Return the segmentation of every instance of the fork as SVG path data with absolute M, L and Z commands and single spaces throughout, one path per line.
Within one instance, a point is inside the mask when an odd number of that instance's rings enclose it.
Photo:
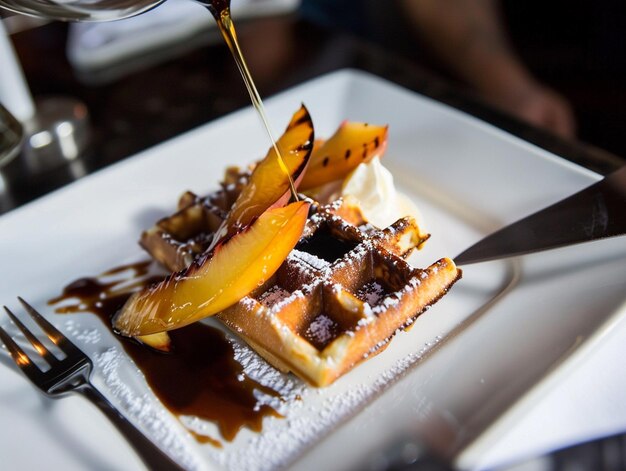
M 4 308 L 11 320 L 21 331 L 37 352 L 50 367 L 46 372 L 40 369 L 4 329 L 0 325 L 0 338 L 7 348 L 18 367 L 43 393 L 52 398 L 58 398 L 71 392 L 79 393 L 91 401 L 105 414 L 128 441 L 149 470 L 179 470 L 183 469 L 148 439 L 111 404 L 90 382 L 92 363 L 88 356 L 51 324 L 36 310 L 20 297 L 17 298 L 30 316 L 39 325 L 50 341 L 64 353 L 65 357 L 60 359 L 52 353 L 48 349 L 18 318 L 8 307 Z

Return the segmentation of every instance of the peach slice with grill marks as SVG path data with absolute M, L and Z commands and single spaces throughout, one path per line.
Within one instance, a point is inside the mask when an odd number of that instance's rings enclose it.
M 386 148 L 388 132 L 388 127 L 371 125 L 365 123 L 343 122 L 333 136 L 321 144 L 317 142 L 311 155 L 309 165 L 299 186 L 300 191 L 313 189 L 330 182 L 344 178 L 362 162 L 367 162 L 375 155 L 382 156 Z
M 114 329 L 124 336 L 143 336 L 179 328 L 215 314 L 235 303 L 273 275 L 299 240 L 308 215 L 310 204 L 302 200 L 282 207 L 268 209 L 247 227 L 221 243 L 216 249 L 197 260 L 185 270 L 171 275 L 163 281 L 134 294 L 113 319 Z
M 248 182 L 241 192 L 231 209 L 226 220 L 218 232 L 215 242 L 236 233 L 269 208 L 285 205 L 290 197 L 289 175 L 294 182 L 296 186 L 304 174 L 313 148 L 314 134 L 312 121 L 307 109 L 303 106 L 294 114 L 284 133 L 277 142 L 277 146 L 280 151 L 289 176 L 285 172 L 278 159 L 274 148 L 272 147 L 265 158 L 257 164 Z

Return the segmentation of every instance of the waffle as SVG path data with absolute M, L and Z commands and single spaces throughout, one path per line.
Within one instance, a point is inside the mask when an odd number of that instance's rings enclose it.
M 363 360 L 383 350 L 396 332 L 412 324 L 417 316 L 440 298 L 461 275 L 451 259 L 443 258 L 424 270 L 411 267 L 404 259 L 415 247 L 423 242 L 419 229 L 412 218 L 404 218 L 382 230 L 367 224 L 358 207 L 348 198 L 326 205 L 314 204 L 301 239 L 275 274 L 264 284 L 234 305 L 218 314 L 218 318 L 274 366 L 283 371 L 290 371 L 317 387 L 328 385 Z M 238 183 L 232 182 L 205 199 L 188 192 L 181 197 L 178 212 L 162 220 L 142 235 L 141 243 L 154 258 L 174 272 L 184 268 L 207 247 L 237 194 Z

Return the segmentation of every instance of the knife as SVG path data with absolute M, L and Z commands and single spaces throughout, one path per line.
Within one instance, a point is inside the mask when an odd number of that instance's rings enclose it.
M 626 165 L 602 180 L 550 206 L 505 227 L 484 238 L 457 256 L 454 260 L 457 266 L 526 254 L 619 235 L 626 233 Z

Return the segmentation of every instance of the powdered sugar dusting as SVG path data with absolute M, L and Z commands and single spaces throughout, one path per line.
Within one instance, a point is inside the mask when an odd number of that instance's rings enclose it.
M 292 254 L 301 261 L 304 262 L 316 270 L 321 271 L 325 271 L 330 267 L 330 263 L 325 260 L 319 258 L 307 252 L 295 249 L 290 253 Z
M 107 389 L 120 405 L 125 414 L 142 427 L 150 438 L 164 451 L 187 469 L 199 469 L 201 465 L 181 432 L 183 430 L 150 393 L 138 394 L 138 388 L 130 386 L 136 381 L 123 375 L 129 370 L 122 369 L 120 363 L 127 360 L 118 348 L 112 347 L 94 356 L 94 363 L 101 374 Z
M 260 302 L 269 308 L 273 307 L 276 304 L 286 299 L 291 294 L 286 290 L 277 285 L 275 285 L 266 291 L 258 298 L 259 302 Z
M 81 327 L 79 323 L 71 319 L 64 322 L 65 331 L 80 343 L 94 345 L 100 342 L 101 338 L 101 330 L 94 328 L 89 329 Z
M 289 398 L 281 410 L 285 419 L 269 419 L 264 422 L 263 432 L 259 434 L 246 434 L 239 443 L 227 445 L 221 450 L 206 446 L 207 454 L 217 463 L 226 469 L 233 470 L 267 471 L 287 467 L 304 452 L 342 423 L 354 415 L 398 380 L 432 348 L 442 338 L 436 337 L 434 341 L 425 343 L 420 350 L 403 357 L 364 382 L 354 383 L 340 382 L 326 389 L 316 389 L 308 387 L 295 377 L 278 372 L 261 359 L 243 343 L 235 347 L 237 359 L 243 363 L 247 374 L 254 375 L 256 380 L 266 384 L 268 380 Z
M 335 337 L 338 327 L 337 323 L 325 314 L 321 314 L 314 319 L 306 330 L 305 337 L 315 345 L 315 346 L 322 347 Z
M 385 294 L 385 289 L 381 284 L 374 280 L 364 285 L 364 286 L 355 294 L 370 306 L 374 306 L 378 305 L 381 301 Z
M 259 395 L 259 401 L 264 404 L 268 404 L 280 413 L 286 413 L 288 408 L 295 400 L 301 396 L 306 388 L 305 384 L 294 376 L 281 373 L 263 359 L 253 350 L 243 342 L 231 336 L 227 337 L 233 346 L 235 360 L 241 364 L 244 370 L 244 373 L 252 379 L 277 392 L 279 397 L 263 395 Z

